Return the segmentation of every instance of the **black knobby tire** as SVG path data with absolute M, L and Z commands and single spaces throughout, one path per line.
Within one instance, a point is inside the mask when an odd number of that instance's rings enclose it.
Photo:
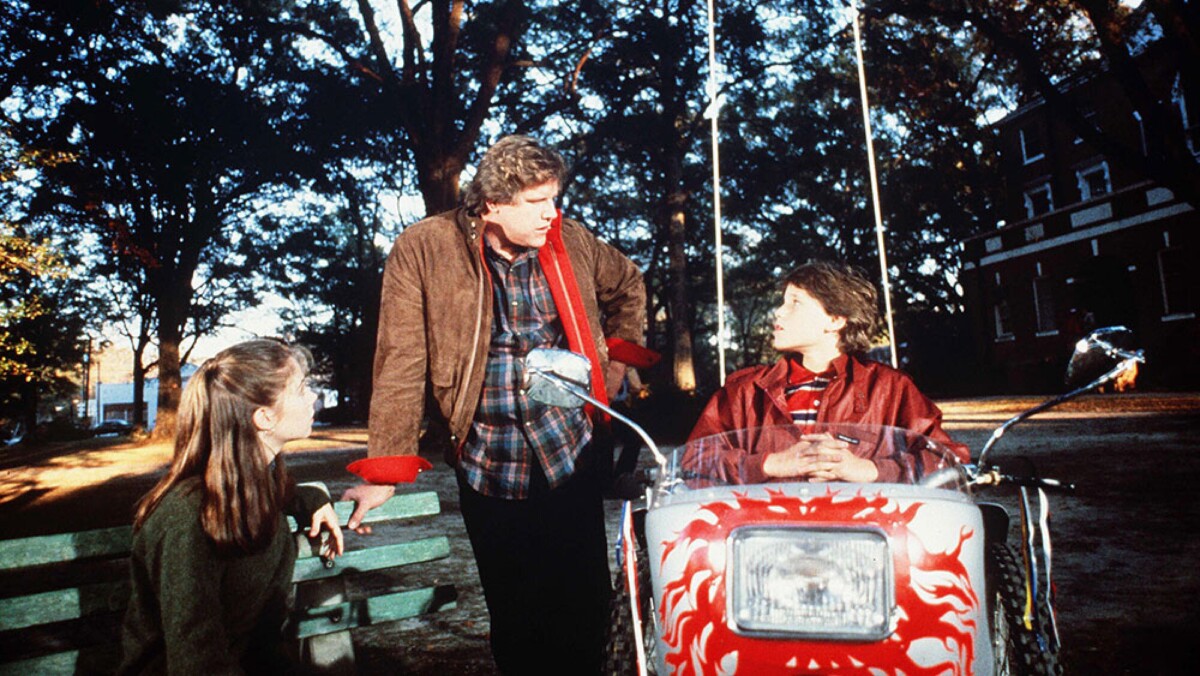
M 637 673 L 637 653 L 629 593 L 625 579 L 625 572 L 623 566 L 615 575 L 614 592 L 610 607 L 610 621 L 606 645 L 604 674 L 611 676 L 629 676 Z M 650 628 L 654 625 L 649 616 L 653 610 L 650 600 L 651 579 L 646 550 L 643 544 L 639 543 L 637 549 L 638 564 L 637 569 L 643 637 L 645 643 L 653 643 L 653 638 L 650 634 Z
M 987 576 L 989 588 L 989 609 L 992 620 L 992 640 L 996 676 L 1061 676 L 1062 668 L 1058 661 L 1058 651 L 1053 641 L 1049 615 L 1045 605 L 1045 590 L 1039 590 L 1039 598 L 1035 600 L 1035 616 L 1032 630 L 1024 627 L 1025 585 L 1020 556 L 1012 547 L 1006 544 L 993 544 L 988 549 Z

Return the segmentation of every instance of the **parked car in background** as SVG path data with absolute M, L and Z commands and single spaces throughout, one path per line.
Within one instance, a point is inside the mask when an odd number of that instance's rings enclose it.
M 133 432 L 133 426 L 130 422 L 120 419 L 109 419 L 96 424 L 92 429 L 93 436 L 116 435 L 127 435 Z

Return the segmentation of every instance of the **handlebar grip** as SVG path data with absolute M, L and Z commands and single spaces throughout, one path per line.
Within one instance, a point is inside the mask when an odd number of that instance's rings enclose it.
M 1042 488 L 1066 492 L 1075 492 L 1075 484 L 1063 482 L 1056 479 L 1000 474 L 1000 483 L 1009 483 L 1021 486 L 1035 488 Z

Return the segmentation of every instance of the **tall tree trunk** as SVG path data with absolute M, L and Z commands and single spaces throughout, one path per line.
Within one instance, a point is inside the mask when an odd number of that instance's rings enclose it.
M 671 191 L 666 198 L 666 212 L 668 239 L 668 302 L 673 363 L 673 376 L 675 385 L 681 392 L 695 392 L 696 382 L 693 353 L 686 250 L 686 211 L 687 193 L 682 187 L 682 158 L 677 155 L 670 159 L 667 181 Z
M 31 378 L 19 384 L 20 400 L 22 408 L 21 415 L 25 428 L 24 438 L 28 441 L 38 441 L 36 434 L 38 422 L 39 384 L 37 378 Z
M 400 126 L 408 137 L 415 155 L 419 184 L 428 214 L 435 214 L 458 206 L 460 175 L 488 117 L 496 93 L 510 65 L 510 55 L 525 29 L 528 11 L 522 0 L 504 0 L 493 13 L 491 34 L 482 41 L 475 72 L 477 88 L 469 95 L 460 71 L 469 66 L 460 42 L 463 21 L 472 14 L 463 0 L 442 0 L 432 3 L 429 26 L 420 25 L 414 6 L 409 0 L 397 0 L 404 42 L 398 59 L 388 52 L 389 41 L 384 39 L 370 0 L 357 0 L 374 66 L 369 75 L 391 93 Z M 433 36 L 428 48 L 423 47 L 422 31 Z
M 382 262 L 373 262 L 363 270 L 372 272 L 369 279 L 365 279 L 362 288 L 368 291 L 368 300 L 361 305 L 362 316 L 358 326 L 353 329 L 352 339 L 356 346 L 357 359 L 352 363 L 353 373 L 351 374 L 353 386 L 356 391 L 356 400 L 354 410 L 356 418 L 366 419 L 373 386 L 373 366 L 379 320 L 379 312 L 382 283 Z
M 156 420 L 152 438 L 157 440 L 172 439 L 175 434 L 182 387 L 181 381 L 180 340 L 178 336 L 172 338 L 162 334 L 160 338 L 159 370 Z
M 133 411 L 132 424 L 136 426 L 145 426 L 146 422 L 146 416 L 143 410 L 145 403 L 144 385 L 145 381 L 145 368 L 142 364 L 142 350 L 135 351 L 133 362 Z
M 172 292 L 169 284 L 163 284 L 164 288 L 156 297 L 157 306 L 159 346 L 157 407 L 155 427 L 151 438 L 158 440 L 171 439 L 175 436 L 178 411 L 182 393 L 181 358 L 182 328 L 187 320 L 187 309 L 190 297 L 190 285 L 186 285 L 186 290 Z
M 133 415 L 132 424 L 143 427 L 147 424 L 145 409 L 145 396 L 144 389 L 146 369 L 144 362 L 144 354 L 149 343 L 148 328 L 147 323 L 143 320 L 136 339 L 133 354 Z
M 460 196 L 460 177 L 466 163 L 466 157 L 447 152 L 418 158 L 418 180 L 426 208 L 426 216 L 433 215 L 458 207 Z
M 660 119 L 662 133 L 664 213 L 667 250 L 666 290 L 674 385 L 680 392 L 691 393 L 697 388 L 693 352 L 692 322 L 686 249 L 687 225 L 686 210 L 689 194 L 685 184 L 684 165 L 689 142 L 688 134 L 690 114 L 688 110 L 687 94 L 681 90 L 681 69 L 688 59 L 684 53 L 682 40 L 670 41 L 658 61 L 659 80 L 658 95 L 664 110 Z M 685 16 L 690 4 L 682 2 L 677 11 Z M 681 35 L 683 31 L 666 27 L 667 34 Z M 679 26 L 686 26 L 686 21 L 681 21 Z

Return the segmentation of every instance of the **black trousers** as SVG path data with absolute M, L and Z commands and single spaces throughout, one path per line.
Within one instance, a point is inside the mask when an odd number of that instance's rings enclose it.
M 579 468 L 571 480 L 552 490 L 536 464 L 529 499 L 511 500 L 488 497 L 477 492 L 458 476 L 461 511 L 475 556 L 491 621 L 490 644 L 496 664 L 505 675 L 542 674 L 546 673 L 597 674 L 601 672 L 611 590 L 601 488 L 593 466 Z

